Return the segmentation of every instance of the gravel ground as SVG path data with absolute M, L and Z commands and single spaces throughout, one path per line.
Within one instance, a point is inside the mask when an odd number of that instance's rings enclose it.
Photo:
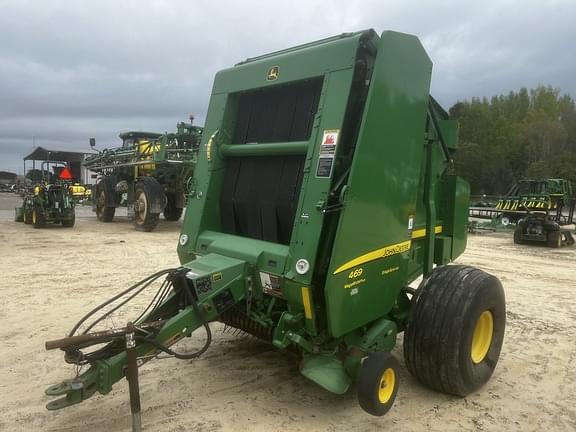
M 448 396 L 423 388 L 403 367 L 399 392 L 394 408 L 382 418 L 368 416 L 359 409 L 353 393 L 338 397 L 323 390 L 300 375 L 294 358 L 254 339 L 220 332 L 221 327 L 213 323 L 214 343 L 204 357 L 190 362 L 172 359 L 152 360 L 141 369 L 143 423 L 145 431 L 373 431 L 400 429 L 404 431 L 576 431 L 576 248 L 554 250 L 543 247 L 514 245 L 509 234 L 471 235 L 467 251 L 457 262 L 476 266 L 499 277 L 505 287 L 508 307 L 506 335 L 502 355 L 491 382 L 465 399 Z M 0 431 L 130 431 L 130 417 L 126 381 L 118 382 L 108 396 L 96 396 L 82 404 L 52 413 L 43 408 L 49 399 L 42 393 L 47 386 L 73 376 L 74 370 L 64 362 L 60 352 L 44 351 L 44 341 L 61 337 L 85 312 L 119 290 L 159 269 L 178 265 L 175 248 L 181 224 L 162 222 L 154 233 L 135 232 L 125 216 L 110 224 L 97 223 L 89 208 L 79 208 L 75 228 L 50 227 L 40 230 L 13 221 L 13 208 L 20 200 L 12 194 L 0 194 L 0 267 L 2 271 L 0 322 L 1 359 L 0 364 Z M 188 349 L 203 344 L 201 331 L 185 343 Z M 394 353 L 403 365 L 401 337 Z

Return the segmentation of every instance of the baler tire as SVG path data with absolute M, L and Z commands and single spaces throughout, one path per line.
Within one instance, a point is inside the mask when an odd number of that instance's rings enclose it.
M 146 187 L 143 183 L 137 183 L 134 196 L 134 203 L 140 201 L 140 205 L 144 204 L 145 206 L 143 211 L 135 209 L 134 218 L 134 225 L 136 229 L 140 231 L 149 232 L 155 229 L 159 221 L 159 213 L 150 213 L 150 194 Z
M 399 366 L 398 362 L 394 356 L 387 352 L 375 352 L 369 354 L 363 361 L 360 367 L 357 379 L 357 395 L 359 404 L 363 410 L 372 415 L 377 416 L 381 416 L 387 413 L 393 405 L 396 397 L 399 385 Z
M 522 238 L 523 229 L 520 227 L 519 227 L 514 230 L 513 238 L 514 244 L 523 244 L 525 243 L 523 239 Z
M 499 358 L 505 330 L 506 310 L 504 291 L 500 282 L 496 277 L 473 267 L 457 265 L 437 267 L 422 282 L 413 299 L 404 336 L 404 355 L 406 364 L 411 374 L 423 384 L 434 390 L 463 397 L 478 389 L 489 380 L 495 368 Z
M 97 219 L 102 222 L 112 222 L 115 214 L 115 207 L 109 207 L 105 206 L 106 200 L 107 200 L 106 193 L 103 189 L 97 198 L 96 207 L 96 211 Z
M 45 220 L 43 213 L 35 208 L 32 211 L 32 223 L 34 228 L 44 228 L 46 223 Z
M 547 235 L 547 245 L 552 248 L 560 248 L 562 245 L 562 233 L 559 231 L 549 231 Z

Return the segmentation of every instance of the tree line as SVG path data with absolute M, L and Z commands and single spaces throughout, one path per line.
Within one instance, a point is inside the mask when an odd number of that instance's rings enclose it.
M 516 181 L 527 178 L 567 178 L 576 186 L 576 107 L 573 97 L 549 86 L 539 86 L 534 89 L 522 89 L 490 98 L 478 98 L 456 103 L 449 111 L 452 118 L 459 121 L 460 126 L 459 141 L 459 149 L 455 157 L 456 172 L 470 182 L 472 194 L 483 194 L 496 195 L 505 193 Z

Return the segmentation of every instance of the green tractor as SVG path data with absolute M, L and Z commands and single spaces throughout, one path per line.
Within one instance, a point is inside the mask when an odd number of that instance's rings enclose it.
M 333 394 L 342 394 L 354 388 L 361 408 L 373 415 L 383 415 L 392 407 L 400 385 L 400 364 L 391 353 L 402 331 L 404 360 L 410 372 L 423 384 L 437 391 L 462 397 L 478 390 L 491 376 L 497 364 L 504 336 L 506 308 L 503 287 L 497 278 L 471 266 L 447 265 L 466 250 L 469 184 L 453 174 L 452 160 L 457 147 L 457 125 L 429 94 L 432 64 L 416 36 L 388 31 L 379 36 L 372 30 L 345 34 L 247 60 L 216 75 L 178 249 L 181 267 L 156 272 L 91 311 L 61 340 L 46 342 L 47 349 L 62 348 L 68 363 L 90 366 L 82 374 L 48 388 L 46 394 L 60 397 L 46 406 L 52 410 L 78 403 L 97 393 L 110 393 L 113 384 L 128 375 L 135 425 L 139 418 L 137 367 L 162 352 L 183 359 L 195 358 L 207 350 L 211 340 L 210 322 L 218 321 L 270 342 L 279 349 L 297 353 L 301 374 Z M 163 281 L 148 307 L 122 328 L 95 331 L 98 324 L 157 281 Z M 200 351 L 184 353 L 174 345 L 201 327 L 208 336 Z M 418 289 L 410 286 L 423 276 Z
M 185 194 L 188 182 L 192 175 L 202 132 L 202 128 L 192 125 L 193 116 L 190 123 L 178 122 L 176 133 L 128 132 L 120 134 L 123 144 L 118 148 L 106 149 L 96 154 L 87 157 L 83 164 L 86 168 L 99 174 L 99 179 L 92 191 L 93 210 L 101 222 L 109 222 L 113 220 L 117 206 L 126 205 L 128 209 L 128 216 L 132 219 L 136 230 L 151 231 L 157 226 L 161 212 L 167 221 L 176 221 L 180 219 L 185 205 Z
M 33 186 L 32 190 L 23 195 L 23 206 L 16 209 L 15 221 L 27 224 L 31 224 L 36 228 L 42 228 L 49 224 L 60 224 L 64 227 L 70 228 L 74 226 L 75 222 L 75 203 L 70 186 L 72 177 L 71 173 L 67 167 L 54 167 L 58 171 L 57 180 L 53 182 L 47 181 L 43 181 Z M 46 172 L 43 168 L 42 172 Z

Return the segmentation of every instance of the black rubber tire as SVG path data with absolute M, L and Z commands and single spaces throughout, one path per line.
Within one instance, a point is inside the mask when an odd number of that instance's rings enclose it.
M 562 233 L 559 231 L 549 231 L 547 235 L 547 245 L 552 248 L 560 248 L 562 245 Z
M 178 221 L 183 213 L 183 208 L 176 207 L 176 197 L 172 194 L 166 194 L 167 202 L 166 206 L 163 211 L 164 219 L 168 221 Z
M 39 210 L 35 207 L 32 211 L 32 223 L 34 228 L 44 228 L 46 224 L 43 212 Z
M 449 265 L 435 268 L 430 275 L 423 280 L 413 299 L 404 336 L 404 353 L 406 365 L 413 376 L 426 386 L 438 391 L 463 397 L 478 389 L 489 380 L 498 362 L 505 332 L 506 310 L 504 290 L 498 278 L 476 268 L 458 265 Z M 493 329 L 491 339 L 487 341 L 487 352 L 477 363 L 472 360 L 472 340 L 476 326 L 481 314 L 488 310 L 492 315 Z
M 63 227 L 70 228 L 74 227 L 75 223 L 75 213 L 72 213 L 72 218 L 68 220 L 62 220 L 61 222 Z
M 32 225 L 32 212 L 31 210 L 27 210 L 25 209 L 23 213 L 24 213 L 24 224 L 30 225 L 31 223 Z
M 115 207 L 108 207 L 101 203 L 106 203 L 107 198 L 105 190 L 102 188 L 98 193 L 98 197 L 95 197 L 96 201 L 96 211 L 97 219 L 102 222 L 112 222 L 115 214 Z
M 369 354 L 363 361 L 358 372 L 357 383 L 357 393 L 358 401 L 362 409 L 368 413 L 375 416 L 381 416 L 387 413 L 393 405 L 396 397 L 399 385 L 399 366 L 398 362 L 394 356 L 387 352 L 375 352 Z M 387 399 L 385 403 L 382 402 L 379 396 L 380 387 L 384 373 L 389 369 L 393 370 L 394 382 L 394 387 L 392 393 Z
M 145 200 L 146 206 L 144 210 L 140 213 L 135 209 L 134 220 L 133 220 L 135 228 L 140 231 L 150 232 L 155 229 L 159 221 L 159 213 L 151 213 L 149 204 L 151 201 L 149 192 L 144 184 L 139 182 L 136 186 L 135 190 L 134 199 L 135 205 L 141 198 Z
M 520 227 L 518 228 L 516 228 L 513 235 L 513 239 L 515 244 L 524 244 L 524 240 L 522 238 L 523 229 Z

